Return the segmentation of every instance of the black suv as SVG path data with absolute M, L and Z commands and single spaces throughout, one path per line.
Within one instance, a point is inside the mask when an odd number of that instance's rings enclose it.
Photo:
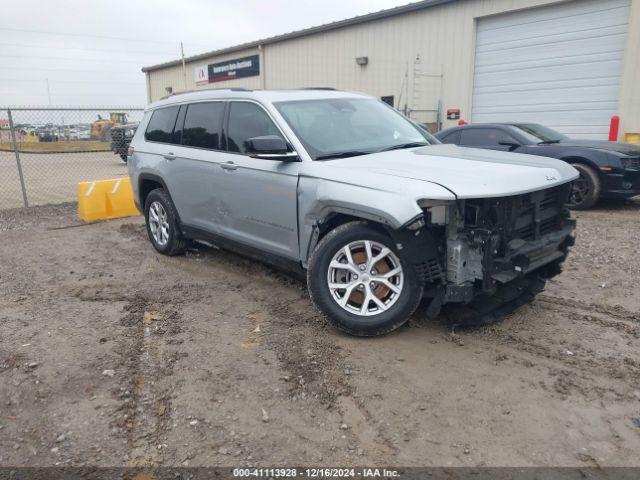
M 497 150 L 556 158 L 572 164 L 580 173 L 579 179 L 574 182 L 569 205 L 573 209 L 587 209 L 593 206 L 599 198 L 627 198 L 640 194 L 640 145 L 604 141 L 572 139 L 554 130 L 538 124 L 526 123 L 490 123 L 458 126 L 438 132 L 435 136 L 442 142 L 471 147 Z
M 115 126 L 110 129 L 110 135 L 111 141 L 110 146 L 112 151 L 122 159 L 126 164 L 127 158 L 128 148 L 135 133 L 138 126 L 138 122 L 127 124 L 120 126 Z

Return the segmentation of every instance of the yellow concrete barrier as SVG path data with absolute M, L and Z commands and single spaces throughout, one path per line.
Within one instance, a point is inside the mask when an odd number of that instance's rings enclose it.
M 78 213 L 81 219 L 86 222 L 124 217 L 136 215 L 140 213 L 134 204 L 132 188 L 128 177 L 112 179 L 83 182 L 78 183 L 77 193 L 78 195 Z

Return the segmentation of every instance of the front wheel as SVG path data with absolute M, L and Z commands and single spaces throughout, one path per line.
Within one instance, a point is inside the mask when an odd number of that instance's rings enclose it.
M 572 190 L 569 198 L 568 207 L 575 210 L 583 210 L 591 208 L 597 201 L 599 197 L 601 188 L 600 180 L 597 173 L 591 168 L 585 165 L 579 164 L 572 164 L 572 166 L 578 170 L 580 177 L 573 182 Z
M 358 221 L 341 225 L 327 234 L 317 246 L 311 256 L 307 274 L 307 283 L 312 300 L 335 327 L 350 334 L 360 336 L 373 336 L 387 333 L 403 325 L 421 302 L 423 289 L 414 267 L 393 244 L 389 236 L 377 230 L 366 222 Z

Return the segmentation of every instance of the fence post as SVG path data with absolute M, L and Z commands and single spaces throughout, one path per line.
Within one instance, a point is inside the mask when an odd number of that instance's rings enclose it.
M 25 207 L 29 207 L 28 201 L 24 179 L 21 164 L 19 152 L 19 148 L 16 139 L 15 129 L 12 117 L 12 113 L 10 109 L 7 110 L 12 141 L 14 146 L 14 150 L 19 177 L 21 186 L 24 205 Z

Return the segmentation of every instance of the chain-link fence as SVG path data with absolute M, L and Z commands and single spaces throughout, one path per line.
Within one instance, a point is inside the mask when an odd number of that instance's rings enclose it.
M 111 178 L 126 176 L 126 152 L 130 139 L 143 115 L 143 108 L 135 107 L 73 108 L 52 107 L 48 108 L 0 108 L 0 209 L 72 201 L 76 199 L 77 182 Z

